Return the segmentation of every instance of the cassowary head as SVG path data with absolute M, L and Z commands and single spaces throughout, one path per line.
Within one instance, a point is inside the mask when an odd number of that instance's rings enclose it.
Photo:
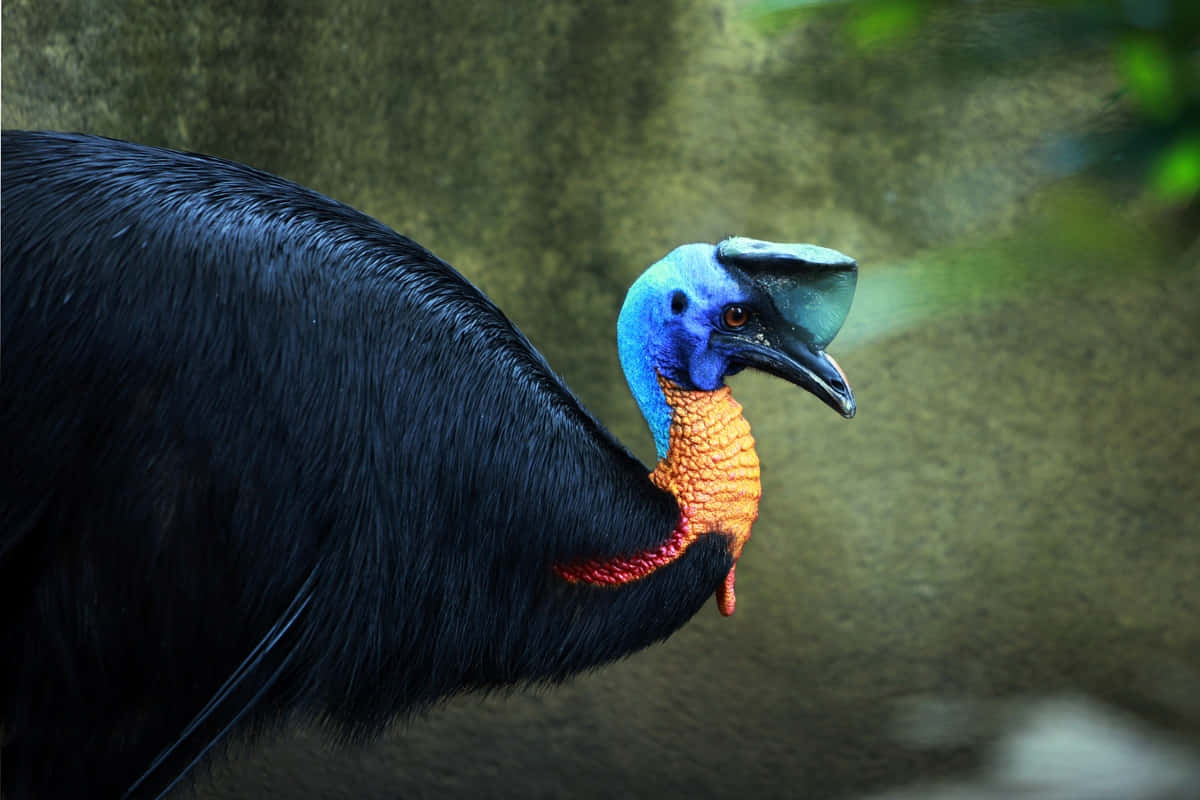
M 824 350 L 846 320 L 856 287 L 857 271 L 855 260 L 835 250 L 807 244 L 780 244 L 738 237 L 717 244 L 691 244 L 678 247 L 647 270 L 630 288 L 618 324 L 620 356 L 629 384 L 653 432 L 659 457 L 666 456 L 672 412 L 659 385 L 659 376 L 686 390 L 715 391 L 726 377 L 748 367 L 759 369 L 808 389 L 847 419 L 855 415 L 855 399 L 839 366 Z
M 721 614 L 733 614 L 735 568 L 756 517 L 761 490 L 758 460 L 750 430 L 723 378 L 751 366 L 807 388 L 848 419 L 855 414 L 855 399 L 838 364 L 823 351 L 847 317 L 856 284 L 856 261 L 836 251 L 811 245 L 778 244 L 744 238 L 730 238 L 717 245 L 692 244 L 679 247 L 647 270 L 631 287 L 618 322 L 619 351 L 629 385 L 653 433 L 659 460 L 649 480 L 675 497 L 680 515 L 671 536 L 654 547 L 625 556 L 559 566 L 559 574 L 570 581 L 610 586 L 632 584 L 677 561 L 688 548 L 706 534 L 719 534 L 727 540 L 732 563 L 716 593 Z

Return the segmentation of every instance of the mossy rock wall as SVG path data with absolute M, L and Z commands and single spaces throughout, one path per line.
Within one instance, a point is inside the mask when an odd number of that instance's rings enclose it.
M 967 764 L 970 752 L 911 753 L 889 735 L 894 703 L 915 695 L 996 696 L 1080 691 L 1196 733 L 1200 718 L 1177 711 L 1200 671 L 1200 271 L 1197 254 L 1172 248 L 1106 192 L 1085 183 L 1056 186 L 1038 155 L 1057 132 L 1105 123 L 1115 84 L 1105 59 L 1084 50 L 1037 56 L 1000 68 L 961 70 L 938 61 L 934 49 L 861 54 L 821 18 L 774 35 L 753 26 L 740 2 L 366 3 L 5 1 L 3 8 L 3 125 L 78 130 L 230 157 L 302 182 L 374 215 L 454 263 L 513 317 L 591 408 L 645 459 L 654 452 L 616 364 L 614 324 L 625 288 L 644 267 L 679 243 L 738 234 L 829 245 L 860 258 L 860 303 L 833 348 L 859 394 L 859 418 L 846 424 L 809 396 L 765 377 L 741 376 L 733 384 L 760 441 L 765 493 L 760 520 L 739 569 L 739 612 L 728 621 L 707 610 L 668 643 L 559 689 L 497 699 L 461 698 L 366 748 L 338 749 L 307 727 L 257 745 L 200 780 L 197 796 L 838 797 Z M 987 38 L 965 11 L 937 34 Z

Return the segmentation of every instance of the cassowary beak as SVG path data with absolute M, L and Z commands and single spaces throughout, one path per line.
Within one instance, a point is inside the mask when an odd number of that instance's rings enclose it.
M 845 418 L 853 418 L 856 409 L 854 396 L 838 363 L 824 351 L 845 322 L 855 293 L 857 278 L 857 261 L 835 250 L 807 244 L 783 244 L 737 237 L 719 243 L 716 257 L 747 290 L 756 310 L 756 318 L 743 329 L 714 332 L 713 337 L 730 356 L 731 365 L 757 368 L 801 386 L 814 394 Z
M 740 365 L 758 369 L 786 380 L 808 390 L 845 418 L 854 418 L 856 411 L 855 398 L 842 370 L 833 357 L 822 350 L 813 349 L 803 342 L 795 342 L 772 346 L 753 341 L 746 341 L 727 334 L 718 334 L 722 339 L 729 340 L 736 352 L 735 361 Z

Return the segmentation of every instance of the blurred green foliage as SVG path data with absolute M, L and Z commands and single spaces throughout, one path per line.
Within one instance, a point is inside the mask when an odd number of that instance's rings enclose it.
M 1123 124 L 1100 131 L 1063 131 L 1063 140 L 1047 143 L 1048 171 L 1059 176 L 1083 171 L 1149 191 L 1159 202 L 1174 207 L 1194 206 L 1200 198 L 1200 3 L 1195 0 L 1042 0 L 1038 3 L 1003 0 L 759 0 L 752 15 L 763 29 L 779 33 L 818 16 L 836 19 L 850 44 L 862 50 L 907 47 L 938 50 L 964 67 L 990 68 L 998 58 L 1014 61 L 1065 49 L 1096 51 L 1106 54 L 1121 88 L 1115 100 L 1124 117 Z M 923 34 L 945 17 L 970 14 L 994 34 L 991 42 L 959 41 Z
M 849 33 L 859 47 L 870 47 L 879 45 L 899 37 L 916 33 L 928 12 L 928 3 L 923 0 L 881 0 L 867 4 L 864 4 L 852 14 L 848 25 Z
M 1130 218 L 1085 180 L 1056 186 L 1040 196 L 1026 223 L 1015 233 L 970 237 L 915 254 L 872 273 L 871 279 L 860 282 L 853 313 L 838 341 L 840 346 L 852 347 L 917 327 L 931 320 L 978 314 L 1055 292 L 1073 294 L 1105 285 L 1151 285 L 1169 278 L 1173 265 L 1169 246 Z

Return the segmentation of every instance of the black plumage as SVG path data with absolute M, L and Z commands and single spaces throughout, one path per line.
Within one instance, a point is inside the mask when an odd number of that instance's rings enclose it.
M 370 734 L 394 718 L 456 691 L 560 679 L 665 638 L 703 606 L 732 564 L 723 536 L 708 536 L 667 567 L 620 590 L 565 583 L 552 573 L 553 563 L 641 551 L 665 539 L 679 516 L 674 498 L 649 484 L 645 469 L 588 414 L 513 325 L 461 275 L 418 245 L 362 214 L 285 180 L 227 161 L 81 135 L 9 132 L 3 134 L 2 327 L 0 389 L 0 701 L 5 797 L 120 796 L 150 768 L 134 795 L 160 792 L 231 723 L 254 730 L 296 713 L 326 718 L 348 734 Z

